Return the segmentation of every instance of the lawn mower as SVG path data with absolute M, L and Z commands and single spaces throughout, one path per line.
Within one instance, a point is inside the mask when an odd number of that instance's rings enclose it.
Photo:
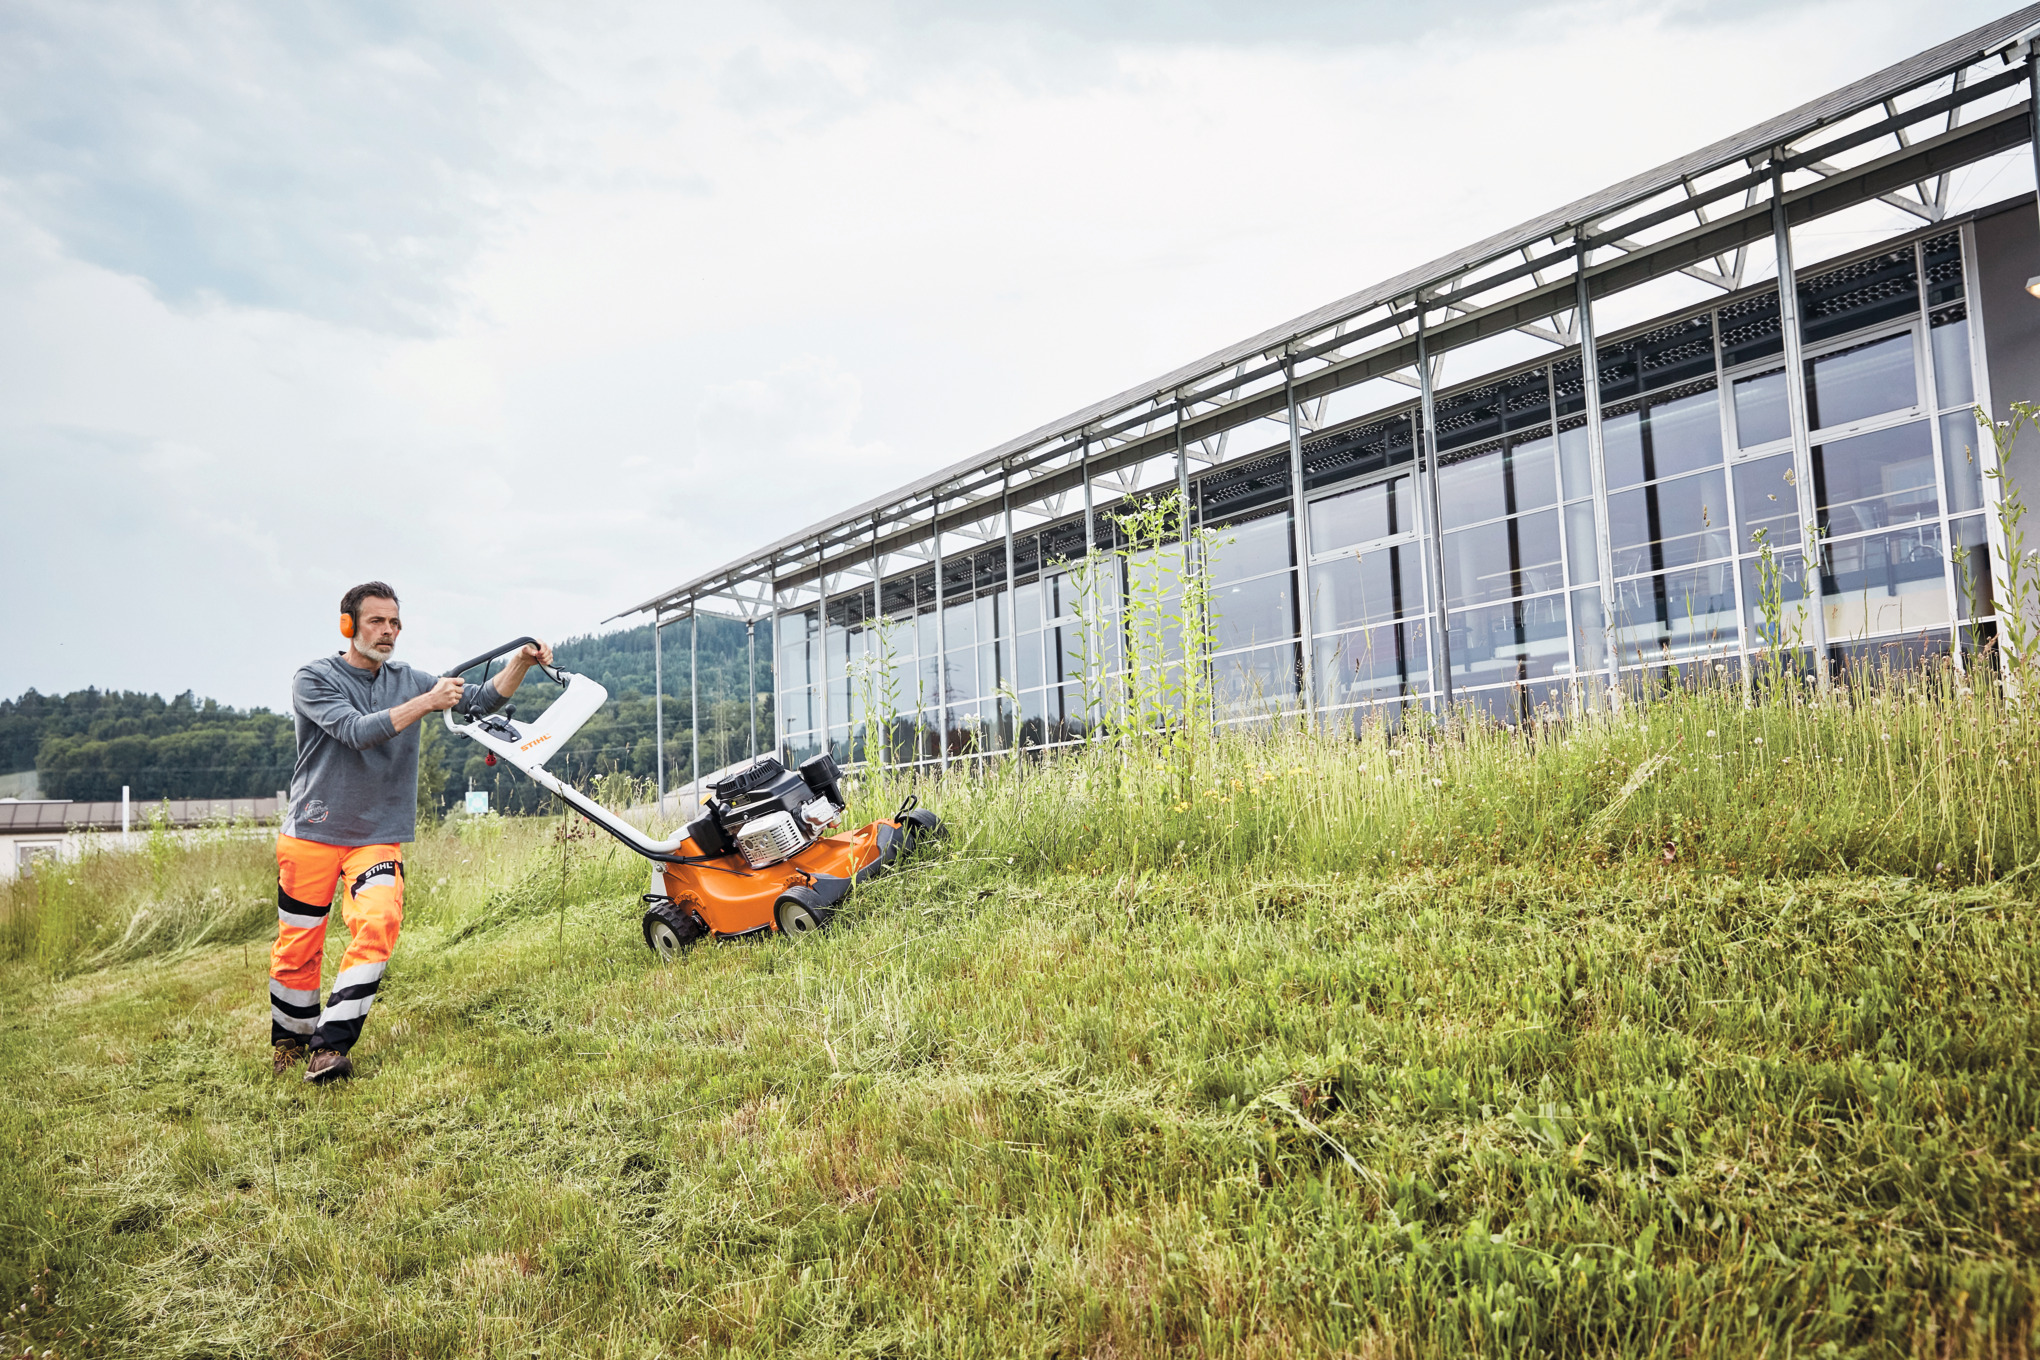
M 513 705 L 471 721 L 457 722 L 451 709 L 442 714 L 448 729 L 480 744 L 494 761 L 503 760 L 655 866 L 641 924 L 647 946 L 667 960 L 702 937 L 729 939 L 774 932 L 796 936 L 823 929 L 854 886 L 884 873 L 926 841 L 943 834 L 940 820 L 910 797 L 894 816 L 846 834 L 831 834 L 845 811 L 840 770 L 830 754 L 818 754 L 789 771 L 775 756 L 760 756 L 710 785 L 697 816 L 676 835 L 661 842 L 545 771 L 545 765 L 606 702 L 607 690 L 590 677 L 540 666 L 564 691 L 534 721 L 517 722 Z M 527 636 L 475 657 L 448 673 L 458 675 L 514 652 L 534 640 Z

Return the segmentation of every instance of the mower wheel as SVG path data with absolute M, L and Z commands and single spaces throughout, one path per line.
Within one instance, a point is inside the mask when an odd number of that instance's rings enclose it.
M 805 887 L 796 886 L 787 889 L 775 905 L 775 920 L 780 933 L 790 936 L 800 936 L 817 932 L 827 928 L 833 917 L 833 910 L 823 903 L 818 894 Z
M 924 808 L 918 808 L 908 812 L 902 820 L 901 827 L 904 834 L 903 856 L 910 855 L 925 841 L 938 841 L 946 837 L 946 830 L 936 814 Z
M 671 961 L 707 932 L 707 927 L 695 913 L 667 899 L 652 899 L 642 919 L 643 934 L 648 947 L 663 961 Z

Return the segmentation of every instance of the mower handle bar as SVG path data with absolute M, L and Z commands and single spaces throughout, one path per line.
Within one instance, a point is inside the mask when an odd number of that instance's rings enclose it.
M 476 656 L 448 670 L 445 674 L 458 676 L 479 665 L 490 662 L 530 644 L 537 644 L 537 639 L 525 635 L 492 650 Z M 541 669 L 556 683 L 565 684 L 559 672 L 554 668 L 541 665 Z

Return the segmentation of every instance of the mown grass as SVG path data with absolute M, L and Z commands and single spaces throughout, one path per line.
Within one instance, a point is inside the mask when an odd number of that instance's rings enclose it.
M 638 860 L 540 821 L 430 833 L 411 853 L 407 930 L 349 1086 L 322 1091 L 268 1076 L 263 921 L 233 912 L 105 958 L 141 904 L 269 894 L 267 847 L 231 841 L 166 859 L 110 858 L 46 874 L 1 898 L 0 1295 L 5 1343 L 70 1354 L 329 1356 L 761 1354 L 2006 1355 L 2034 1347 L 2040 1252 L 2040 1084 L 2035 1083 L 2040 926 L 2029 867 L 2040 856 L 2029 710 L 1949 673 L 1931 683 L 1747 707 L 1733 690 L 1676 694 L 1607 719 L 1517 733 L 1465 727 L 1334 741 L 1291 732 L 1228 739 L 1186 754 L 1104 748 L 1044 765 L 997 763 L 918 786 L 957 832 L 942 852 L 854 899 L 841 928 L 813 941 L 701 948 L 668 968 L 637 940 Z M 902 780 L 872 777 L 857 794 L 863 816 L 897 800 Z

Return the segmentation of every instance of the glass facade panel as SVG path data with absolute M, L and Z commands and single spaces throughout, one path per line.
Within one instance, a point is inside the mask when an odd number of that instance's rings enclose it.
M 1615 576 L 1621 577 L 1730 556 L 1733 552 L 1725 482 L 1721 471 L 1717 469 L 1612 494 L 1609 499 L 1610 540 Z
M 1781 645 L 1794 648 L 1804 645 L 1810 635 L 1811 621 L 1806 604 L 1805 565 L 1799 552 L 1776 553 L 1767 573 L 1761 557 L 1744 558 L 1740 565 L 1747 623 L 1753 644 L 1759 648 Z
M 1556 504 L 1555 443 L 1548 434 L 1485 448 L 1471 456 L 1440 466 L 1441 515 L 1446 530 Z
M 1746 551 L 1755 546 L 1757 530 L 1766 530 L 1766 541 L 1774 548 L 1798 544 L 1801 529 L 1793 455 L 1785 452 L 1737 464 L 1733 470 L 1736 493 L 1736 510 L 1742 549 Z
M 1567 670 L 1571 662 L 1564 595 L 1554 595 L 1464 611 L 1448 616 L 1450 639 L 1448 655 L 1452 665 L 1455 687 L 1544 678 Z
M 1016 685 L 1023 690 L 1037 688 L 1044 683 L 1042 640 L 1041 634 L 1037 632 L 1023 633 L 1016 641 L 1017 664 Z
M 1589 501 L 1571 504 L 1565 507 L 1565 541 L 1568 572 L 1572 584 L 1599 581 L 1599 573 L 1596 526 L 1593 503 Z
M 1722 462 L 1721 430 L 1717 397 L 1710 382 L 1706 390 L 1655 402 L 1646 410 L 1643 478 L 1666 478 Z
M 1810 428 L 1815 430 L 1844 425 L 1882 414 L 1910 409 L 1918 404 L 1912 337 L 1907 332 L 1805 360 L 1805 380 Z
M 1829 636 L 1836 640 L 1944 626 L 1950 622 L 1950 606 L 1940 524 L 1932 523 L 1832 542 L 1823 547 L 1823 602 Z
M 1591 495 L 1592 483 L 1588 433 L 1583 425 L 1561 431 L 1558 438 L 1564 497 L 1568 500 L 1582 499 Z
M 1981 515 L 1952 520 L 1950 527 L 1953 544 L 1954 587 L 1958 616 L 1964 619 L 1981 618 L 1994 614 L 1994 581 L 1989 557 L 1987 524 Z
M 1428 689 L 1427 623 L 1420 619 L 1384 625 L 1320 639 L 1315 647 L 1314 670 L 1320 703 L 1326 706 L 1414 695 Z
M 1788 438 L 1790 434 L 1789 406 L 1785 371 L 1781 369 L 1738 379 L 1733 383 L 1733 405 L 1738 447 L 1753 448 Z
M 1509 513 L 1503 447 L 1495 445 L 1472 456 L 1451 462 L 1441 461 L 1438 480 L 1442 523 L 1446 529 L 1499 518 Z
M 1931 429 L 1925 420 L 1814 446 L 1813 462 L 1821 527 L 1832 537 L 1909 522 L 1939 513 Z
M 1544 510 L 1500 523 L 1448 533 L 1444 537 L 1445 578 L 1448 609 L 1562 587 L 1558 512 Z
M 1209 579 L 1216 585 L 1260 575 L 1294 566 L 1294 548 L 1289 514 L 1285 512 L 1216 529 L 1210 549 Z
M 1575 673 L 1583 676 L 1602 671 L 1607 664 L 1607 640 L 1601 592 L 1598 586 L 1573 591 L 1571 595 L 1571 636 L 1575 657 Z
M 1615 626 L 1620 665 L 1646 665 L 1703 652 L 1733 650 L 1740 642 L 1732 570 L 1726 562 L 1714 565 L 1669 572 L 1620 583 L 1616 587 Z
M 1519 513 L 1556 504 L 1559 498 L 1556 476 L 1556 441 L 1548 433 L 1532 438 L 1512 440 L 1508 453 L 1510 481 L 1510 510 Z
M 1965 310 L 1959 306 L 1933 315 L 1930 336 L 1938 408 L 1968 406 L 1974 402 L 1974 387 L 1969 334 Z
M 1296 637 L 1297 630 L 1292 573 L 1284 572 L 1251 581 L 1215 587 L 1211 591 L 1214 645 L 1217 651 Z
M 1294 642 L 1277 646 L 1232 653 L 1213 659 L 1214 696 L 1223 716 L 1236 717 L 1293 707 L 1297 689 L 1297 652 Z
M 1419 614 L 1425 610 L 1421 546 L 1415 543 L 1388 547 L 1322 562 L 1312 567 L 1312 615 L 1314 628 L 1322 633 Z
M 1971 409 L 1965 408 L 1942 415 L 1939 420 L 1945 481 L 1951 514 L 1959 514 L 1984 508 L 1982 467 L 1977 448 L 1985 437 Z
M 1322 553 L 1415 531 L 1416 527 L 1412 478 L 1400 475 L 1387 481 L 1317 500 L 1308 507 L 1310 535 L 1313 553 Z

